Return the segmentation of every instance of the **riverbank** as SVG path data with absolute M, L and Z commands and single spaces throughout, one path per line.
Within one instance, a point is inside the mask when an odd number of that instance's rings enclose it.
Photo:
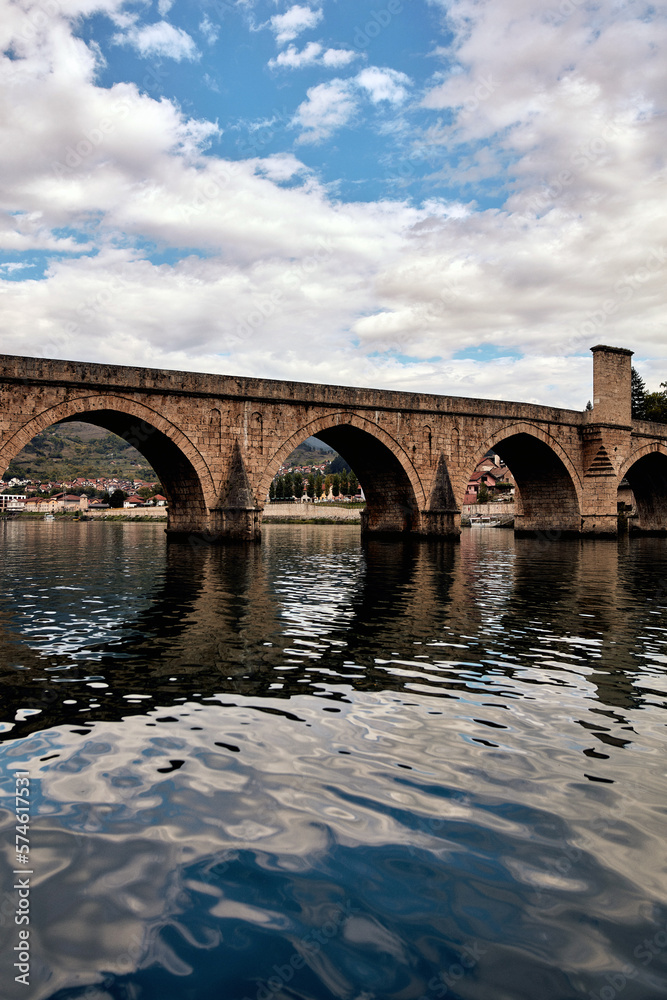
M 304 504 L 274 503 L 266 507 L 262 516 L 262 523 L 289 524 L 344 524 L 359 525 L 361 521 L 361 511 L 363 507 L 347 505 L 325 504 Z M 164 509 L 154 508 L 147 510 L 134 509 L 121 511 L 111 509 L 106 511 L 66 512 L 56 512 L 52 515 L 55 521 L 94 521 L 98 520 L 116 522 L 167 522 L 167 515 Z M 22 512 L 18 514 L 0 514 L 0 520 L 43 521 L 45 517 L 44 513 L 30 512 Z M 490 527 L 514 528 L 514 515 L 499 516 Z M 461 519 L 461 527 L 471 527 L 471 519 L 463 515 Z
M 343 523 L 360 524 L 362 505 L 328 503 L 324 504 L 308 503 L 273 503 L 266 506 L 262 518 L 263 523 L 336 524 Z M 134 522 L 138 521 L 167 522 L 167 514 L 165 508 L 155 508 L 143 509 L 118 509 L 56 512 L 52 515 L 55 521 L 93 521 Z M 4 514 L 0 515 L 4 520 L 43 521 L 45 516 L 44 512 L 21 512 L 17 514 Z
M 153 508 L 152 510 L 128 510 L 120 511 L 116 509 L 111 509 L 104 511 L 89 511 L 82 513 L 70 511 L 63 512 L 59 511 L 49 515 L 55 521 L 89 521 L 98 520 L 122 522 L 131 521 L 167 522 L 167 515 L 164 509 Z M 46 515 L 42 512 L 21 512 L 17 514 L 0 513 L 0 520 L 9 521 L 44 521 Z
M 271 503 L 266 505 L 262 517 L 262 523 L 337 524 L 341 523 L 360 524 L 362 506 L 343 503 L 339 505 L 335 503 Z

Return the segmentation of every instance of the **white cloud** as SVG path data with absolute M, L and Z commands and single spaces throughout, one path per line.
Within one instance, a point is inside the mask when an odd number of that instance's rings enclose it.
M 356 80 L 359 86 L 365 90 L 373 102 L 387 101 L 392 104 L 401 104 L 407 97 L 407 88 L 411 83 L 410 79 L 405 73 L 388 68 L 381 68 L 372 66 L 364 69 L 357 75 Z
M 321 20 L 323 15 L 321 9 L 313 9 L 307 6 L 295 4 L 283 14 L 273 16 L 269 22 L 270 29 L 275 33 L 277 43 L 281 45 L 292 40 L 305 30 L 316 26 Z
M 159 56 L 171 58 L 177 61 L 198 59 L 199 55 L 195 42 L 183 29 L 177 28 L 165 21 L 161 21 L 142 27 L 131 26 L 125 33 L 115 34 L 114 41 L 118 44 L 129 44 L 143 56 Z
M 303 143 L 312 143 L 319 142 L 331 135 L 334 130 L 348 123 L 356 111 L 357 105 L 350 82 L 336 78 L 329 82 L 320 84 L 307 90 L 307 99 L 298 108 L 293 121 L 304 129 L 298 140 Z
M 199 29 L 204 36 L 206 42 L 210 45 L 214 45 L 218 39 L 220 30 L 220 26 L 216 24 L 213 24 L 206 14 L 199 25 Z
M 256 173 L 266 177 L 275 182 L 279 183 L 291 180 L 296 176 L 308 173 L 307 167 L 292 154 L 282 153 L 272 155 L 256 160 Z
M 203 81 L 207 88 L 216 93 L 220 93 L 220 88 L 216 80 L 209 74 L 205 73 L 202 78 Z
M 276 57 L 269 60 L 268 65 L 274 68 L 282 68 L 297 69 L 306 66 L 318 64 L 330 68 L 338 68 L 346 65 L 358 57 L 358 53 L 351 50 L 328 48 L 325 52 L 321 43 L 317 42 L 308 42 L 302 50 L 297 50 L 296 46 L 290 45 Z
M 318 143 L 330 137 L 334 131 L 348 124 L 354 117 L 359 107 L 358 95 L 360 91 L 366 94 L 375 105 L 385 100 L 393 105 L 401 104 L 407 96 L 406 86 L 412 82 L 405 74 L 388 68 L 368 67 L 352 78 L 346 79 L 336 78 L 308 89 L 307 98 L 297 109 L 292 122 L 303 130 L 298 138 L 298 143 Z
M 519 198 L 511 203 L 513 210 L 546 192 L 561 171 L 569 170 L 573 176 L 557 200 L 560 206 L 609 197 L 627 182 L 628 155 L 640 166 L 662 130 L 655 113 L 664 103 L 662 56 L 667 38 L 665 12 L 646 18 L 649 8 L 644 2 L 590 6 L 577 0 L 546 9 L 523 0 L 511 0 L 506 4 L 477 4 L 472 0 L 439 0 L 456 35 L 447 56 L 454 61 L 454 71 L 425 94 L 424 106 L 453 115 L 451 124 L 434 126 L 428 137 L 432 143 L 465 150 L 466 158 L 448 180 L 476 175 L 480 179 L 497 175 L 508 161 L 518 178 Z M 487 155 L 491 144 L 495 155 Z
M 284 67 L 294 69 L 313 64 L 317 62 L 322 51 L 322 44 L 315 42 L 310 42 L 299 52 L 294 45 L 290 45 L 276 57 L 270 60 L 268 65 L 272 67 Z
M 8 274 L 28 268 L 31 266 L 29 263 L 21 262 L 6 262 L 1 264 L 0 265 L 0 271 L 4 271 Z
M 321 61 L 324 66 L 335 68 L 341 67 L 347 65 L 359 56 L 359 53 L 348 49 L 335 49 L 329 48 L 323 53 Z
M 163 18 L 173 6 L 174 0 L 158 0 L 158 11 Z

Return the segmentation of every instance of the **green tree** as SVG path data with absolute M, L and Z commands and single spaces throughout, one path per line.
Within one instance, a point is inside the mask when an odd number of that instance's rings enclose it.
M 293 477 L 294 487 L 294 495 L 297 499 L 301 499 L 303 495 L 304 490 L 303 477 L 300 472 L 296 472 Z
M 349 472 L 351 469 L 349 465 L 340 455 L 338 455 L 325 467 L 325 474 L 331 474 L 331 475 L 345 471 Z
M 350 472 L 348 479 L 348 487 L 350 496 L 354 496 L 358 493 L 359 484 L 358 480 L 354 472 Z
M 661 423 L 667 423 L 667 383 L 661 383 L 661 391 L 646 394 L 645 399 L 645 405 L 644 418 L 653 421 Z
M 313 499 L 315 495 L 315 477 L 312 473 L 308 475 L 307 482 L 307 494 L 310 499 Z
M 347 496 L 349 493 L 349 479 L 347 471 L 344 471 L 339 474 L 339 480 L 340 496 Z
M 280 476 L 276 479 L 275 495 L 275 499 L 278 501 L 284 499 L 285 493 L 285 486 L 284 477 Z
M 117 489 L 110 495 L 109 502 L 109 506 L 113 508 L 122 508 L 127 495 L 123 490 Z
M 318 474 L 315 479 L 315 494 L 318 499 L 322 496 L 324 488 L 324 481 L 322 475 Z
M 272 480 L 269 489 L 269 500 L 274 501 L 276 497 L 276 485 L 275 480 Z
M 284 499 L 292 499 L 294 495 L 294 478 L 292 473 L 286 473 L 284 477 Z
M 647 396 L 645 383 L 635 368 L 631 368 L 631 413 L 633 418 L 642 419 L 646 419 Z
M 477 493 L 477 503 L 487 503 L 489 500 L 489 491 L 486 485 L 482 479 L 479 485 Z
M 340 475 L 337 473 L 332 476 L 332 493 L 334 497 L 338 497 L 340 494 Z

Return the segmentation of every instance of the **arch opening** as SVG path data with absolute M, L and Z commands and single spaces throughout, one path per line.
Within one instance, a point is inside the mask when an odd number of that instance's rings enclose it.
M 570 473 L 563 462 L 548 444 L 526 432 L 520 432 L 493 443 L 493 449 L 506 464 L 512 473 L 517 485 L 515 524 L 515 533 L 554 532 L 560 534 L 579 534 L 581 530 L 581 512 L 576 490 Z
M 637 459 L 624 474 L 633 496 L 636 516 L 631 519 L 632 531 L 649 534 L 667 534 L 667 455 L 656 450 Z
M 355 471 L 366 497 L 366 508 L 362 516 L 362 530 L 371 532 L 402 533 L 416 530 L 418 525 L 418 508 L 412 485 L 396 455 L 384 444 L 371 434 L 350 425 L 340 425 L 318 432 L 317 437 L 335 449 Z
M 205 531 L 208 526 L 208 509 L 201 477 L 191 460 L 169 435 L 136 414 L 101 406 L 97 400 L 89 410 L 79 404 L 72 406 L 61 405 L 45 412 L 21 428 L 6 445 L 0 458 L 3 471 L 10 463 L 37 434 L 54 426 L 77 422 L 91 424 L 117 435 L 135 448 L 146 460 L 154 471 L 163 489 L 167 502 L 167 531 L 170 535 Z
M 124 439 L 143 455 L 155 471 L 164 489 L 167 500 L 168 523 L 167 533 L 180 533 L 201 530 L 206 525 L 207 509 L 201 482 L 191 462 L 168 436 L 144 420 L 113 410 L 93 410 L 64 419 L 61 423 L 83 419 L 87 422 L 104 428 Z
M 321 501 L 328 499 L 347 501 L 365 501 L 356 474 L 343 457 L 319 438 L 311 436 L 299 444 L 282 463 L 269 488 L 268 499 L 274 503 L 297 501 L 304 503 Z
M 268 492 L 271 481 L 283 463 L 295 448 L 309 436 L 314 436 L 339 454 L 354 472 L 363 491 L 367 506 L 362 512 L 362 530 L 376 533 L 399 534 L 419 530 L 419 507 L 413 483 L 397 455 L 373 433 L 347 422 L 332 424 L 323 422 L 302 428 L 274 456 L 260 486 L 262 500 Z

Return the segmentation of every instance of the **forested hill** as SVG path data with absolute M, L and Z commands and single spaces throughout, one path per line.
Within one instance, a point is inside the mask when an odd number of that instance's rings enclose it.
M 330 462 L 338 455 L 335 451 L 317 439 L 312 437 L 307 439 L 290 454 L 283 464 L 286 467 L 317 465 L 326 462 Z
M 68 481 L 77 477 L 157 480 L 157 475 L 143 456 L 122 438 L 103 429 L 83 422 L 70 422 L 54 425 L 36 436 L 19 454 L 12 462 L 4 475 L 5 482 L 15 476 L 24 479 L 43 482 L 57 482 Z

